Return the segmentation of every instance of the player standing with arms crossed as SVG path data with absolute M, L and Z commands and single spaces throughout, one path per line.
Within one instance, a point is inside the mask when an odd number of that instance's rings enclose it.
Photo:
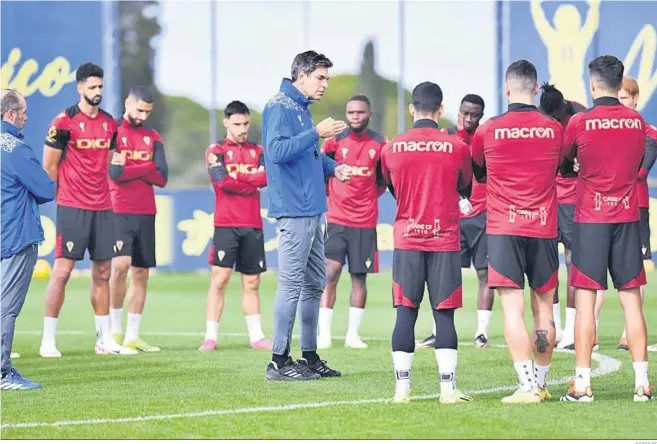
M 156 266 L 155 235 L 156 202 L 153 186 L 164 187 L 168 179 L 168 169 L 162 139 L 158 132 L 143 125 L 153 110 L 153 100 L 151 92 L 145 86 L 136 86 L 131 89 L 125 101 L 125 114 L 118 123 L 117 149 L 113 155 L 109 169 L 111 198 L 115 214 L 115 239 L 114 248 L 115 256 L 112 260 L 112 271 L 110 279 L 110 328 L 116 341 L 131 349 L 146 352 L 157 352 L 161 349 L 148 344 L 139 337 L 139 329 L 145 303 L 150 269 Z M 129 308 L 125 338 L 122 338 L 122 319 L 123 305 L 126 295 L 126 281 L 129 270 L 131 274 Z
M 110 333 L 109 299 L 109 282 L 115 237 L 114 218 L 109 189 L 108 167 L 111 150 L 116 149 L 117 126 L 112 117 L 99 107 L 103 92 L 103 68 L 92 63 L 85 63 L 76 70 L 77 89 L 80 95 L 80 102 L 57 115 L 49 127 L 43 153 L 44 159 L 43 164 L 50 177 L 57 182 L 57 207 L 55 263 L 46 293 L 44 327 L 40 351 L 42 357 L 61 357 L 61 353 L 56 347 L 55 335 L 59 313 L 64 301 L 66 285 L 76 262 L 83 259 L 87 249 L 92 262 L 91 301 L 95 313 L 96 333 L 95 354 L 137 354 L 135 350 L 120 346 Z
M 486 122 L 477 130 L 471 146 L 474 173 L 477 180 L 487 179 L 487 224 L 489 267 L 489 287 L 497 289 L 503 306 L 505 338 L 519 378 L 520 386 L 515 393 L 502 399 L 502 403 L 537 403 L 550 398 L 546 385 L 555 339 L 555 326 L 553 318 L 553 295 L 558 282 L 557 217 L 557 203 L 555 186 L 556 174 L 564 155 L 562 147 L 562 127 L 558 122 L 539 112 L 533 102 L 538 92 L 536 68 L 529 61 L 519 60 L 508 66 L 505 77 L 506 93 L 509 104 L 507 112 Z M 534 319 L 533 347 L 524 319 L 524 295 L 525 273 L 531 290 L 531 306 Z M 533 351 L 536 368 L 532 362 Z
M 346 259 L 348 259 L 352 284 L 348 327 L 344 347 L 362 349 L 368 346 L 360 339 L 359 330 L 363 317 L 367 295 L 367 273 L 378 273 L 377 225 L 378 219 L 378 198 L 385 190 L 380 171 L 380 155 L 382 146 L 386 143 L 384 136 L 367 128 L 372 115 L 370 100 L 365 95 L 355 95 L 347 102 L 346 115 L 349 128 L 338 135 L 325 140 L 321 151 L 338 162 L 352 166 L 352 177 L 350 181 L 342 182 L 333 178 L 328 179 L 327 237 L 325 245 L 327 280 L 320 304 L 319 320 L 318 349 L 331 348 L 331 326 L 338 282 Z
M 637 183 L 639 173 L 646 150 L 646 125 L 639 113 L 621 104 L 617 97 L 622 85 L 624 69 L 623 63 L 614 56 L 599 56 L 589 63 L 590 87 L 595 106 L 586 112 L 576 114 L 569 122 L 564 139 L 568 160 L 561 171 L 566 174 L 573 170 L 575 157 L 579 163 L 575 220 L 573 235 L 572 270 L 570 282 L 577 290 L 575 336 L 576 376 L 567 395 L 561 397 L 561 401 L 578 402 L 592 402 L 594 398 L 591 387 L 591 355 L 596 334 L 594 311 L 596 292 L 607 288 L 607 272 L 609 271 L 624 311 L 628 343 L 635 373 L 634 402 L 641 402 L 653 399 L 648 379 L 647 330 L 641 304 L 640 287 L 646 284 L 641 248 L 640 216 Z M 613 167 L 608 166 L 613 158 Z
M 413 128 L 386 144 L 382 151 L 382 174 L 397 204 L 394 228 L 393 280 L 392 288 L 393 304 L 396 309 L 396 321 L 392 336 L 392 355 L 396 381 L 394 402 L 405 403 L 410 401 L 411 368 L 414 355 L 415 342 L 414 331 L 420 305 L 427 285 L 437 333 L 434 345 L 440 380 L 440 402 L 444 404 L 467 402 L 473 400 L 455 387 L 458 342 L 454 321 L 455 309 L 462 307 L 462 279 L 460 266 L 459 207 L 459 194 L 469 198 L 471 193 L 472 165 L 468 146 L 438 129 L 438 121 L 443 111 L 441 87 L 433 83 L 423 82 L 414 88 L 409 110 L 414 119 Z
M 259 292 L 260 274 L 266 271 L 266 266 L 262 217 L 260 213 L 260 189 L 267 185 L 262 147 L 248 141 L 250 122 L 250 111 L 244 103 L 235 100 L 226 106 L 224 113 L 225 138 L 211 145 L 206 151 L 206 163 L 215 193 L 215 204 L 214 219 L 215 231 L 209 261 L 212 266 L 211 282 L 208 294 L 206 320 L 206 336 L 199 349 L 202 353 L 217 350 L 218 326 L 223 309 L 226 289 L 234 266 L 242 276 L 242 306 L 245 314 L 251 349 L 272 350 L 272 343 L 264 336 L 261 325 Z

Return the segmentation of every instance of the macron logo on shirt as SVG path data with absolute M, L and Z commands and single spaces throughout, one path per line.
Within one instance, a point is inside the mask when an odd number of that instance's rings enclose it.
M 494 140 L 517 139 L 555 139 L 555 134 L 553 129 L 548 127 L 531 127 L 529 128 L 496 128 L 494 132 Z
M 453 153 L 453 146 L 450 142 L 434 141 L 400 141 L 393 143 L 393 153 L 404 152 L 413 152 L 417 151 L 422 152 L 440 152 Z
M 611 118 L 606 118 L 602 119 L 591 119 L 587 120 L 585 125 L 586 131 L 594 130 L 607 129 L 642 129 L 641 119 L 636 118 L 632 119 L 632 118 L 623 119 Z

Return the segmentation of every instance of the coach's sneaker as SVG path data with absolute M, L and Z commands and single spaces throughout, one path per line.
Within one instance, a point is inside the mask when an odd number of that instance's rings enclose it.
M 402 404 L 406 404 L 410 402 L 410 390 L 405 388 L 400 388 L 396 389 L 395 394 L 391 402 L 394 403 Z
M 526 389 L 520 386 L 512 395 L 502 398 L 501 402 L 507 404 L 522 404 L 541 403 L 541 397 L 539 394 L 538 388 Z
M 42 344 L 40 347 L 39 353 L 41 357 L 48 358 L 61 358 L 62 356 L 61 352 L 58 350 L 54 344 Z
M 434 348 L 435 341 L 435 337 L 433 334 L 423 340 L 419 341 L 416 341 L 416 348 Z
M 557 349 L 566 350 L 574 350 L 574 338 L 569 336 L 565 336 L 560 342 L 559 341 L 556 347 Z
M 547 387 L 543 388 L 539 388 L 538 391 L 539 397 L 540 397 L 542 401 L 547 401 L 552 399 L 552 396 L 547 389 Z
M 199 348 L 200 353 L 201 352 L 210 352 L 216 350 L 217 350 L 217 343 L 215 340 L 209 339 L 205 339 Z
M 620 351 L 628 351 L 629 349 L 628 343 L 626 337 L 621 337 L 619 341 L 619 344 L 617 350 Z
M 584 392 L 577 392 L 575 389 L 575 384 L 574 380 L 571 380 L 569 389 L 567 395 L 560 397 L 560 401 L 571 402 L 590 403 L 594 401 L 594 397 L 590 386 L 588 386 Z
M 363 342 L 360 336 L 354 335 L 349 335 L 345 338 L 345 342 L 344 344 L 345 348 L 362 349 L 368 348 L 367 344 Z
M 475 344 L 476 348 L 483 348 L 488 347 L 488 340 L 484 334 L 479 334 L 475 339 Z
M 105 354 L 132 355 L 138 354 L 138 351 L 118 344 L 112 337 L 102 343 L 96 344 L 95 349 L 95 353 L 100 355 Z
M 451 391 L 442 391 L 441 389 L 439 401 L 442 404 L 452 404 L 469 402 L 473 400 L 473 398 L 465 394 L 459 389 L 455 389 Z
M 266 338 L 262 338 L 256 341 L 250 342 L 250 347 L 255 350 L 267 350 L 271 351 L 273 347 L 273 342 Z
M 323 378 L 328 377 L 340 377 L 342 372 L 335 370 L 329 368 L 326 361 L 319 359 L 314 364 L 310 365 L 306 359 L 300 359 L 296 361 L 299 368 L 306 369 L 319 375 Z
M 318 350 L 322 350 L 331 348 L 332 344 L 332 341 L 331 336 L 325 335 L 319 335 L 317 341 L 317 348 Z
M 18 359 L 20 358 L 20 354 L 16 352 L 12 352 L 10 355 L 10 359 Z
M 159 347 L 153 346 L 147 343 L 140 338 L 137 338 L 130 341 L 123 342 L 123 347 L 143 352 L 158 352 L 162 350 Z
M 318 380 L 322 377 L 317 373 L 313 372 L 304 367 L 299 366 L 293 361 L 291 357 L 288 357 L 287 361 L 279 368 L 277 364 L 273 361 L 268 364 L 266 371 L 266 380 L 281 381 L 299 381 Z
M 13 367 L 8 373 L 4 375 L 0 381 L 0 388 L 3 390 L 32 390 L 41 388 L 41 385 L 21 376 L 19 372 Z
M 655 399 L 652 393 L 652 386 L 648 386 L 647 388 L 643 387 L 639 387 L 635 389 L 634 394 L 634 399 L 633 397 L 634 402 L 644 402 L 651 401 Z

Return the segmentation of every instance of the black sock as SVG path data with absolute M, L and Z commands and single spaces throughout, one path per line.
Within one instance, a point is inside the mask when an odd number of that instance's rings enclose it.
M 392 335 L 392 339 L 391 343 L 393 352 L 398 351 L 409 353 L 413 353 L 415 348 L 415 342 L 414 329 L 418 314 L 418 309 L 405 306 L 398 306 L 396 312 L 396 320 Z
M 319 355 L 315 352 L 317 351 L 305 351 L 301 353 L 303 358 L 304 359 L 311 365 L 313 365 L 319 361 Z
M 289 357 L 287 354 L 275 354 L 275 352 L 272 356 L 272 361 L 276 364 L 279 369 L 284 366 L 284 365 L 287 361 Z

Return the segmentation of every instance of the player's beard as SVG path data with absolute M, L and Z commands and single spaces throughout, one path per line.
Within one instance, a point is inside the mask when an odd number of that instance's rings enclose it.
M 95 96 L 92 98 L 90 98 L 85 95 L 84 94 L 84 98 L 87 103 L 92 106 L 99 106 L 102 100 L 102 96 Z
M 143 121 L 139 121 L 135 120 L 132 116 L 128 114 L 128 119 L 131 125 L 135 127 L 139 127 L 143 125 Z
M 350 125 L 351 130 L 355 133 L 361 133 L 367 129 L 369 124 L 369 118 L 361 122 L 360 125 L 356 126 Z

